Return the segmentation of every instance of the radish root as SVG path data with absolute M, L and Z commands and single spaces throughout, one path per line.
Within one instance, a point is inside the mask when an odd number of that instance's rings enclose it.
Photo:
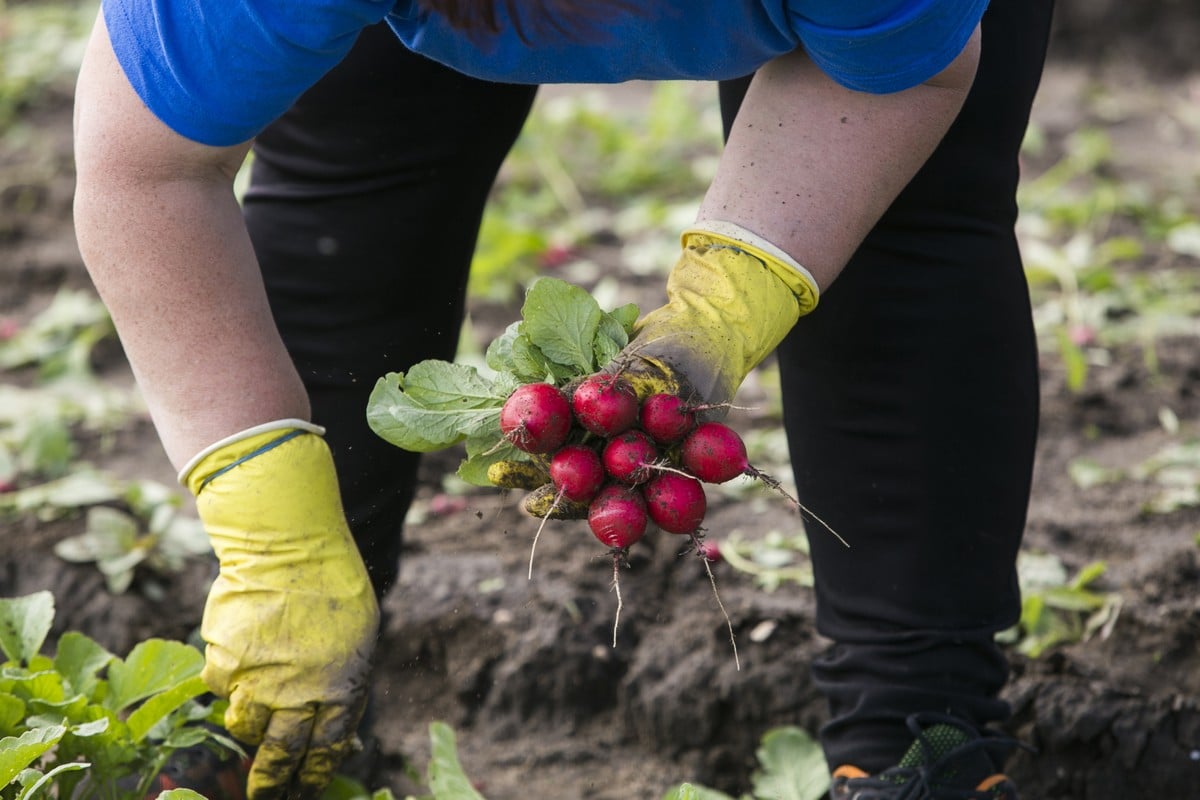
M 726 622 L 735 663 L 736 670 L 740 672 L 740 660 L 732 621 L 720 597 L 715 578 L 708 560 L 704 555 L 701 545 L 700 537 L 694 532 L 691 536 L 694 549 L 704 565 L 717 604 Z
M 542 531 L 546 523 L 558 506 L 563 497 L 563 492 L 560 490 L 556 495 L 552 504 L 542 519 L 536 532 L 531 547 L 528 571 L 527 580 L 532 581 L 532 576 L 535 550 Z
M 847 549 L 851 546 L 842 536 L 820 517 L 794 497 L 784 488 L 779 480 L 761 471 L 752 467 L 747 470 L 746 474 L 760 481 L 786 498 L 799 509 L 821 525 L 841 542 Z
M 623 606 L 623 600 L 621 594 L 619 582 L 619 570 L 623 553 L 621 550 L 614 550 L 613 555 L 613 586 L 617 600 L 617 606 L 614 618 L 612 646 L 617 648 L 617 641 L 620 617 Z

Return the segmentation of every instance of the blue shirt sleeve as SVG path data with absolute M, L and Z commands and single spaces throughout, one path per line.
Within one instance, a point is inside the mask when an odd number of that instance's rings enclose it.
M 180 135 L 213 146 L 232 145 L 249 139 L 286 110 L 303 91 L 344 58 L 362 28 L 384 19 L 395 0 L 342 0 L 338 2 L 309 3 L 269 0 L 103 0 L 103 14 L 117 59 L 136 92 L 158 118 Z
M 817 66 L 839 84 L 854 90 L 878 94 L 896 92 L 918 85 L 942 71 L 959 55 L 986 10 L 987 0 L 807 0 L 792 0 L 788 3 L 792 25 L 807 53 Z
M 662 0 L 613 9 L 601 19 L 579 20 L 577 36 L 563 35 L 570 22 L 541 26 L 508 18 L 504 4 L 497 4 L 500 30 L 467 38 L 413 0 L 398 0 L 388 21 L 406 47 L 465 73 L 485 79 L 520 83 L 613 82 L 634 79 L 725 79 L 749 74 L 770 60 L 801 46 L 829 77 L 851 90 L 886 94 L 910 88 L 936 75 L 959 55 L 985 11 L 988 0 L 728 0 L 706 3 Z
M 500 31 L 465 35 L 412 0 L 103 0 L 103 12 L 116 55 L 134 89 L 157 117 L 182 136 L 210 145 L 230 145 L 250 139 L 288 108 L 298 96 L 342 59 L 364 27 L 386 19 L 406 47 L 463 73 L 490 80 L 521 83 L 591 83 L 646 79 L 724 79 L 747 75 L 774 58 L 801 47 L 828 76 L 850 89 L 875 93 L 897 92 L 923 82 L 945 68 L 961 51 L 986 8 L 987 0 L 725 0 L 703 4 L 685 0 L 646 0 L 638 6 L 620 6 L 589 17 L 538 26 L 534 20 L 507 19 L 507 4 L 499 3 Z

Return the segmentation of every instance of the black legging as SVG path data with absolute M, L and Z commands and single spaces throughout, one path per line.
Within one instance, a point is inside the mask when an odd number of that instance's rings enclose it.
M 792 461 L 802 498 L 853 543 L 848 551 L 818 528 L 811 535 L 820 632 L 837 643 L 812 669 L 832 711 L 821 737 L 829 760 L 876 771 L 894 763 L 910 742 L 901 720 L 916 710 L 950 710 L 979 724 L 1004 718 L 1008 709 L 997 698 L 1008 668 L 991 637 L 1016 619 L 1019 609 L 1014 564 L 1028 502 L 1037 415 L 1036 353 L 1028 297 L 1014 235 L 1017 154 L 1044 57 L 1051 3 L 1032 0 L 995 3 L 985 18 L 982 67 L 963 113 L 931 160 L 888 212 L 813 314 L 802 320 L 778 351 Z M 413 494 L 418 458 L 376 438 L 364 422 L 366 399 L 377 377 L 429 358 L 452 359 L 463 314 L 466 277 L 486 195 L 533 102 L 534 87 L 476 82 L 408 53 L 381 27 L 365 31 L 350 56 L 259 138 L 246 215 L 279 327 L 309 389 L 315 421 L 327 426 L 351 526 L 381 594 L 397 576 L 402 523 Z M 744 91 L 744 80 L 720 87 L 727 127 Z

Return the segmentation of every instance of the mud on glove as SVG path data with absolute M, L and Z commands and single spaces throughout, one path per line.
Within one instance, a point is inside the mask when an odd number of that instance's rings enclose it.
M 770 354 L 802 316 L 814 309 L 818 301 L 819 289 L 813 277 L 790 256 L 757 235 L 735 224 L 710 219 L 682 233 L 682 253 L 667 280 L 667 304 L 645 315 L 635 326 L 634 338 L 605 371 L 619 371 L 631 380 L 641 398 L 656 393 L 669 393 L 708 404 L 728 403 L 751 370 Z

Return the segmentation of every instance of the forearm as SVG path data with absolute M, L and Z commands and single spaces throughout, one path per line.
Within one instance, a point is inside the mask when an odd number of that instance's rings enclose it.
M 110 311 L 169 458 L 178 467 L 210 443 L 261 422 L 288 417 L 307 418 L 309 411 L 304 389 L 275 329 L 254 255 L 232 191 L 232 176 L 243 149 L 204 148 L 177 137 L 154 119 L 125 81 L 100 23 L 87 51 L 77 93 L 76 138 L 77 187 L 75 205 L 76 230 L 82 255 L 97 288 Z
M 736 223 L 780 247 L 811 272 L 822 289 L 828 287 L 893 200 L 931 154 L 958 113 L 970 87 L 978 59 L 978 31 L 955 62 L 929 82 L 892 95 L 873 95 L 846 90 L 824 75 L 800 50 L 765 65 L 754 78 L 733 128 L 715 178 L 701 206 L 699 220 L 720 220 Z

